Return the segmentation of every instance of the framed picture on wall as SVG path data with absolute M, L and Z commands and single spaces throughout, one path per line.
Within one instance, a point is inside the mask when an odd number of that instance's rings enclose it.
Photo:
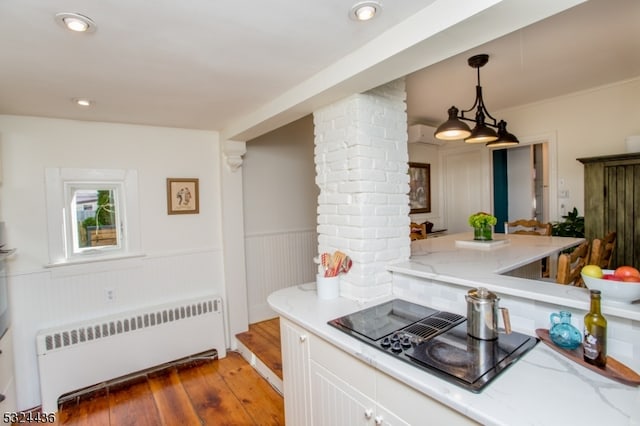
M 199 214 L 199 179 L 195 178 L 167 178 L 167 206 L 169 215 L 178 214 Z
M 419 213 L 426 213 L 431 212 L 430 174 L 430 164 L 409 162 L 409 177 L 410 189 L 409 193 L 410 209 L 410 214 Z

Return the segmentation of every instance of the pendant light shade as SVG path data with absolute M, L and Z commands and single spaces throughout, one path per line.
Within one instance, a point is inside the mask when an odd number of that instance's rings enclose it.
M 494 141 L 487 143 L 486 146 L 492 148 L 504 147 L 511 146 L 519 144 L 519 141 L 516 136 L 508 132 L 506 128 L 507 123 L 502 119 L 498 124 L 498 139 Z
M 477 125 L 472 131 L 469 137 L 464 139 L 466 143 L 471 143 L 469 144 L 478 143 L 487 143 L 492 142 L 498 139 L 496 132 L 491 129 L 485 125 Z
M 448 111 L 449 119 L 437 128 L 435 134 L 438 139 L 445 140 L 458 140 L 466 138 L 471 135 L 471 130 L 468 125 L 457 118 L 458 112 L 459 110 L 453 105 Z
M 493 117 L 489 113 L 485 106 L 482 94 L 482 88 L 480 84 L 480 68 L 488 63 L 489 56 L 485 54 L 479 54 L 468 59 L 468 65 L 477 70 L 476 100 L 470 109 L 461 111 L 453 105 L 448 111 L 448 120 L 439 126 L 434 134 L 437 139 L 446 140 L 457 140 L 464 139 L 466 143 L 486 143 L 488 147 L 496 147 L 514 145 L 519 143 L 517 138 L 506 130 L 506 123 L 503 119 L 499 122 Z M 472 131 L 462 120 L 474 122 L 475 126 Z M 464 115 L 473 111 L 475 111 L 475 118 L 470 118 Z
M 472 131 L 469 137 L 465 138 L 465 142 L 470 143 L 485 143 L 494 141 L 498 139 L 498 134 L 494 130 L 490 128 L 485 124 L 485 120 L 484 115 L 482 111 L 478 111 L 476 115 L 476 127 Z

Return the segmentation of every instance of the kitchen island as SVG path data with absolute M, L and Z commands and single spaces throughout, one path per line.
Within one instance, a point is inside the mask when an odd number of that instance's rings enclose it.
M 508 246 L 488 250 L 460 247 L 455 243 L 467 237 L 459 234 L 413 243 L 411 261 L 388 265 L 393 277 L 393 294 L 374 300 L 354 300 L 342 297 L 332 300 L 318 300 L 313 282 L 275 292 L 267 298 L 270 305 L 282 318 L 283 362 L 286 412 L 289 420 L 295 424 L 335 424 L 336 418 L 327 417 L 333 410 L 343 415 L 353 412 L 353 407 L 361 408 L 361 424 L 384 424 L 465 424 L 469 422 L 500 425 L 587 425 L 596 424 L 619 425 L 640 424 L 640 390 L 605 378 L 563 357 L 541 342 L 500 375 L 480 393 L 472 393 L 361 342 L 328 325 L 327 321 L 397 297 L 439 309 L 466 315 L 464 295 L 470 287 L 485 286 L 501 296 L 501 305 L 510 309 L 514 330 L 534 336 L 535 328 L 548 328 L 548 314 L 562 309 L 573 311 L 576 326 L 588 308 L 586 290 L 506 275 L 504 274 L 561 250 L 564 245 L 574 245 L 577 241 L 545 239 L 534 243 L 538 237 L 510 235 Z M 602 305 L 610 325 L 610 354 L 638 372 L 640 368 L 638 357 L 640 308 L 634 305 L 616 305 L 611 303 Z
M 409 261 L 390 264 L 387 269 L 395 273 L 394 280 L 394 292 L 403 287 L 403 278 L 423 278 L 432 283 L 440 283 L 452 288 L 459 288 L 465 291 L 469 288 L 482 286 L 503 296 L 509 296 L 529 301 L 543 302 L 565 308 L 574 308 L 587 312 L 589 307 L 589 293 L 587 289 L 557 284 L 551 279 L 545 280 L 530 278 L 522 278 L 517 272 L 538 265 L 540 260 L 550 256 L 553 263 L 557 254 L 565 249 L 579 244 L 585 239 L 579 238 L 495 234 L 495 241 L 506 240 L 504 244 L 496 245 L 489 249 L 483 249 L 480 242 L 474 249 L 467 245 L 473 240 L 473 233 L 458 233 L 439 238 L 414 241 L 411 246 L 411 257 Z M 603 314 L 640 322 L 640 305 L 623 304 L 603 298 Z

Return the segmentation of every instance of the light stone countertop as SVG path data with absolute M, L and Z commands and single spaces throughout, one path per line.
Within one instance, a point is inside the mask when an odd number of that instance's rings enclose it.
M 474 394 L 374 348 L 328 325 L 326 321 L 393 299 L 398 293 L 374 300 L 354 300 L 343 297 L 331 300 L 317 299 L 314 282 L 277 291 L 269 296 L 268 303 L 276 312 L 366 363 L 483 424 L 492 425 L 609 425 L 640 425 L 640 388 L 624 385 L 597 374 L 562 356 L 541 342 L 500 375 L 479 394 Z M 392 273 L 425 280 L 442 282 L 465 293 L 469 287 L 483 286 L 502 295 L 509 295 L 553 305 L 572 307 L 584 311 L 589 309 L 589 290 L 547 282 L 502 275 L 508 271 L 521 267 L 580 243 L 582 239 L 559 237 L 543 237 L 495 234 L 495 239 L 508 239 L 507 243 L 479 248 L 469 243 L 472 239 L 472 232 L 413 241 L 411 260 L 386 266 Z M 602 306 L 603 314 L 635 321 L 640 321 L 640 305 L 623 304 L 604 300 Z M 617 358 L 637 371 L 640 366 L 640 360 Z
M 487 249 L 460 247 L 457 241 L 469 242 L 473 239 L 472 233 L 461 233 L 430 239 L 412 241 L 412 252 L 410 261 L 393 263 L 386 268 L 390 271 L 422 278 L 437 280 L 464 287 L 472 287 L 483 286 L 499 294 L 509 295 L 585 310 L 589 310 L 589 293 L 587 289 L 561 285 L 555 283 L 509 276 L 504 273 L 548 256 L 554 256 L 566 248 L 577 245 L 584 240 L 580 238 L 493 234 L 496 240 L 507 239 L 508 243 Z M 626 304 L 602 298 L 602 310 L 604 314 L 640 321 L 640 304 Z
M 374 348 L 328 325 L 326 321 L 390 300 L 394 296 L 363 302 L 340 297 L 332 300 L 317 299 L 314 282 L 276 291 L 268 297 L 268 303 L 277 313 L 368 364 L 477 421 L 487 425 L 534 425 L 538 426 L 573 425 L 640 425 L 640 388 L 623 385 L 595 373 L 565 358 L 541 342 L 500 375 L 479 394 L 474 394 Z

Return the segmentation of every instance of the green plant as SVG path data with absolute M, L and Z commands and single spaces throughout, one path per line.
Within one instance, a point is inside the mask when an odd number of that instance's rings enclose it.
M 91 226 L 96 226 L 96 221 L 94 217 L 87 217 L 82 223 L 82 225 L 85 229 Z
M 478 228 L 495 225 L 497 222 L 497 218 L 489 213 L 481 212 L 473 214 L 469 217 L 468 221 L 469 225 L 474 228 Z
M 552 235 L 555 236 L 584 238 L 584 217 L 580 216 L 576 207 L 565 216 L 561 216 L 565 221 L 552 222 Z
M 112 192 L 109 190 L 97 190 L 98 197 L 96 215 L 96 226 L 111 225 L 114 223 L 114 213 L 113 209 L 114 205 L 112 199 Z

